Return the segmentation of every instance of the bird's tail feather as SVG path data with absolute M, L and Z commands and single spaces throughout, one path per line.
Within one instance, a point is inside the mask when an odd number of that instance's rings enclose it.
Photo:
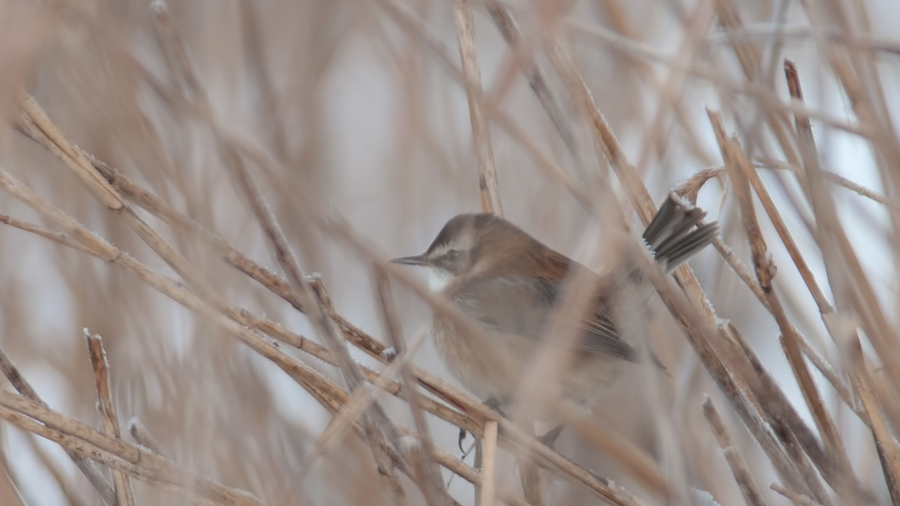
M 700 224 L 707 213 L 671 191 L 666 200 L 659 209 L 656 215 L 643 233 L 643 237 L 656 259 L 666 272 L 670 272 L 680 265 L 713 241 L 717 233 L 717 223 Z

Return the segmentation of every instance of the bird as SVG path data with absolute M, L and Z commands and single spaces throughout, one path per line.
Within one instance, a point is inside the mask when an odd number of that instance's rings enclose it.
M 487 404 L 499 408 L 511 401 L 521 380 L 534 362 L 537 351 L 551 329 L 554 315 L 562 309 L 567 280 L 589 280 L 594 287 L 585 317 L 569 323 L 577 334 L 559 378 L 564 397 L 586 404 L 615 381 L 626 364 L 639 362 L 646 356 L 662 368 L 656 355 L 641 350 L 634 322 L 646 313 L 653 290 L 629 251 L 625 249 L 615 267 L 601 275 L 545 245 L 509 221 L 489 213 L 459 214 L 448 221 L 423 254 L 392 259 L 394 263 L 423 267 L 428 271 L 430 288 L 478 324 L 483 332 L 472 333 L 452 318 L 435 312 L 430 330 L 438 354 L 451 374 L 467 389 Z M 706 212 L 671 191 L 641 236 L 663 271 L 669 273 L 708 245 L 717 235 L 717 223 L 703 223 Z

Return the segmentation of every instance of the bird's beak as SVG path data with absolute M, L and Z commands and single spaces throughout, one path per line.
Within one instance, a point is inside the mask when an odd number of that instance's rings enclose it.
M 424 257 L 424 255 L 414 255 L 416 256 L 411 256 L 396 258 L 391 260 L 392 263 L 395 263 L 407 265 L 415 265 L 422 266 L 429 265 L 429 263 Z

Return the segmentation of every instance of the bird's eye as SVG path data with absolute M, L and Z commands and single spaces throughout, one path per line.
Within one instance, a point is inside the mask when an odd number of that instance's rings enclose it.
M 457 261 L 459 254 L 458 250 L 452 249 L 445 254 L 445 257 L 448 262 L 453 262 Z

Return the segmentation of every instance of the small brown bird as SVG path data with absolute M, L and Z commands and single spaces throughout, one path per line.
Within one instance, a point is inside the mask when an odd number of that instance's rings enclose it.
M 398 258 L 392 262 L 427 267 L 432 288 L 481 325 L 486 332 L 477 338 L 463 332 L 449 318 L 435 315 L 431 331 L 438 351 L 447 368 L 467 388 L 483 400 L 501 407 L 510 400 L 540 345 L 563 298 L 565 282 L 574 279 L 587 279 L 593 282 L 595 298 L 585 321 L 577 322 L 579 336 L 560 379 L 565 396 L 580 401 L 589 401 L 612 382 L 626 363 L 638 361 L 640 357 L 633 333 L 634 319 L 644 317 L 652 290 L 629 253 L 624 253 L 619 267 L 602 276 L 544 245 L 508 221 L 490 214 L 462 214 L 450 219 L 426 251 L 421 255 Z M 672 192 L 642 236 L 664 271 L 669 272 L 709 244 L 718 232 L 716 223 L 699 225 L 706 213 Z

